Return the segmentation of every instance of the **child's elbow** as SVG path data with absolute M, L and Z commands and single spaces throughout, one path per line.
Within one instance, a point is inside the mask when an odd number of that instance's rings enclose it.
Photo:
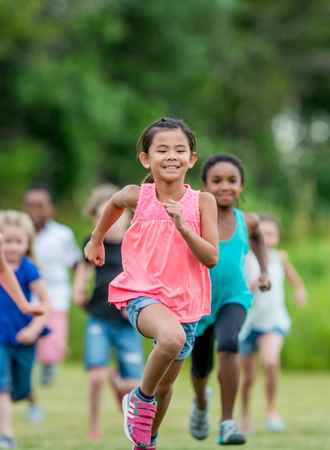
M 218 261 L 218 259 L 217 258 L 213 258 L 213 259 L 207 262 L 206 265 L 207 267 L 211 269 L 212 268 L 216 266 Z
M 219 258 L 217 249 L 215 249 L 215 251 L 211 253 L 210 254 L 205 264 L 208 268 L 212 268 L 216 266 L 218 262 L 218 258 Z

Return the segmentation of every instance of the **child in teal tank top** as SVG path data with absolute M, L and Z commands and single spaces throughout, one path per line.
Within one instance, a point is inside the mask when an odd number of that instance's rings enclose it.
M 206 162 L 203 169 L 202 176 L 205 190 L 213 194 L 216 200 L 218 209 L 218 228 L 220 239 L 218 246 L 219 252 L 219 260 L 216 266 L 211 269 L 212 293 L 212 310 L 210 316 L 204 316 L 198 324 L 197 337 L 192 355 L 192 380 L 196 397 L 194 401 L 190 422 L 190 433 L 197 439 L 205 439 L 208 435 L 208 408 L 207 387 L 208 377 L 213 367 L 213 356 L 214 338 L 216 337 L 220 363 L 219 375 L 221 394 L 222 415 L 220 423 L 219 440 L 220 445 L 237 445 L 246 443 L 245 436 L 240 432 L 233 418 L 233 412 L 235 400 L 239 385 L 239 371 L 238 336 L 252 301 L 252 296 L 245 278 L 245 261 L 250 245 L 258 260 L 260 267 L 259 289 L 267 291 L 270 287 L 267 271 L 266 251 L 259 227 L 259 221 L 256 215 L 242 212 L 234 207 L 244 188 L 244 169 L 240 160 L 231 155 L 215 155 Z
M 199 322 L 197 332 L 197 336 L 202 335 L 206 328 L 210 325 L 214 323 L 221 307 L 227 304 L 235 303 L 243 306 L 245 310 L 249 309 L 251 305 L 253 296 L 250 291 L 244 274 L 245 266 L 245 258 L 250 248 L 248 231 L 244 214 L 241 210 L 234 208 L 233 211 L 236 223 L 235 229 L 233 234 L 229 239 L 220 241 L 218 245 L 220 258 L 218 264 L 210 270 L 212 286 L 212 309 L 211 314 L 202 318 Z

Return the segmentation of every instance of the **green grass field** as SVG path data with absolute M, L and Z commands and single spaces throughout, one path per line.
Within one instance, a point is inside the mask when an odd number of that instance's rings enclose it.
M 108 450 L 131 450 L 131 446 L 124 436 L 122 429 L 122 418 L 115 405 L 113 398 L 109 392 L 104 392 L 104 440 L 99 444 L 92 444 L 86 440 L 87 428 L 87 376 L 79 366 L 66 366 L 60 370 L 56 386 L 49 389 L 40 389 L 39 397 L 47 412 L 47 420 L 41 425 L 31 425 L 25 421 L 26 404 L 15 406 L 15 423 L 19 448 L 38 450 L 89 450 L 93 449 Z M 330 386 L 330 374 L 296 373 L 288 373 L 283 375 L 280 394 L 280 409 L 288 424 L 288 431 L 277 435 L 264 432 L 262 378 L 255 389 L 254 396 L 255 434 L 251 435 L 245 449 L 280 450 L 330 450 L 330 423 L 329 418 Z M 159 449 L 183 450 L 212 449 L 220 448 L 215 444 L 217 429 L 217 423 L 219 407 L 214 397 L 212 405 L 212 434 L 206 441 L 196 441 L 187 433 L 187 424 L 192 394 L 188 376 L 187 367 L 177 382 L 173 401 L 162 428 Z M 215 392 L 218 392 L 214 377 L 211 383 Z

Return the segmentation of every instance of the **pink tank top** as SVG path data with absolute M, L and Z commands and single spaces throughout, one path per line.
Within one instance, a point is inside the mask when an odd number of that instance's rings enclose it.
M 210 306 L 211 288 L 208 268 L 195 257 L 186 242 L 176 228 L 174 223 L 157 197 L 154 183 L 146 183 L 141 186 L 137 205 L 131 225 L 124 237 L 122 244 L 122 252 L 123 272 L 116 277 L 109 285 L 109 302 L 114 304 L 119 308 L 127 306 L 128 301 L 141 296 L 151 297 L 158 300 L 172 310 L 182 323 L 198 321 L 202 316 L 210 313 Z M 199 192 L 192 189 L 186 184 L 186 191 L 180 202 L 186 222 L 196 234 L 201 235 L 199 205 Z

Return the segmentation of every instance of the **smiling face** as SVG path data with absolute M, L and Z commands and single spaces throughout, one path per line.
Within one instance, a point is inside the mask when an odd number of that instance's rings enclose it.
M 3 237 L 3 249 L 5 257 L 9 264 L 15 265 L 19 264 L 21 258 L 27 253 L 29 245 L 29 238 L 27 234 L 23 228 L 19 226 L 14 225 L 10 225 L 5 227 L 2 231 Z
M 192 168 L 197 160 L 197 154 L 191 150 L 186 135 L 179 129 L 167 129 L 156 132 L 147 153 L 143 151 L 139 154 L 140 163 L 147 169 L 150 170 L 155 181 L 164 181 L 171 182 L 179 180 L 183 181 L 187 171 Z
M 214 195 L 216 199 L 218 207 L 223 208 L 232 207 L 237 199 L 239 198 L 243 188 L 241 175 L 239 169 L 233 164 L 229 162 L 218 162 L 209 169 L 207 173 L 207 177 L 205 185 L 206 190 Z

